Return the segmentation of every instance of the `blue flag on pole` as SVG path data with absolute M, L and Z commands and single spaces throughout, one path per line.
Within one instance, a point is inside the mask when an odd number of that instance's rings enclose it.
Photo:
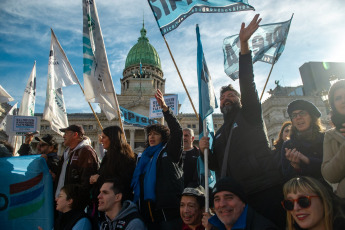
M 39 225 L 44 229 L 52 229 L 54 220 L 53 213 L 54 209 L 53 198 L 53 191 L 52 179 L 45 159 L 36 154 L 32 156 L 11 157 L 5 158 L 0 158 L 0 174 L 1 178 L 0 191 L 0 221 L 2 229 L 37 229 Z
M 192 14 L 197 13 L 221 13 L 241 11 L 250 10 L 254 10 L 254 8 L 248 4 L 247 0 L 187 0 L 147 0 L 153 12 L 162 35 L 163 35 L 177 28 L 186 18 Z
M 251 37 L 248 42 L 253 55 L 253 63 L 260 61 L 272 64 L 278 60 L 284 49 L 293 15 L 292 15 L 291 19 L 284 22 L 268 24 L 260 26 L 257 30 Z M 240 44 L 239 35 L 233 35 L 224 39 L 223 45 L 224 61 L 224 68 L 225 72 L 228 76 L 234 80 L 238 79 L 238 74 L 239 68 L 238 61 L 239 63 Z
M 198 25 L 196 26 L 197 44 L 197 75 L 198 79 L 199 99 L 199 139 L 205 135 L 204 131 L 204 127 L 203 121 L 206 120 L 206 128 L 208 135 L 210 138 L 210 149 L 212 149 L 212 143 L 214 136 L 214 130 L 212 114 L 214 111 L 214 109 L 218 107 L 213 85 L 211 77 L 209 73 L 203 51 Z M 204 165 L 200 156 L 198 162 L 199 177 L 203 182 L 204 174 Z M 209 171 L 209 186 L 213 187 L 216 180 L 214 171 Z

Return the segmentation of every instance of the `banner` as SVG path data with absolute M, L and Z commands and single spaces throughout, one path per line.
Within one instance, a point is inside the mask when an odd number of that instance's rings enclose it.
M 241 11 L 250 10 L 254 10 L 254 8 L 248 4 L 247 0 L 187 0 L 159 0 L 161 1 L 153 0 L 148 0 L 148 2 L 154 15 L 162 35 L 163 35 L 175 29 L 189 16 L 195 13 L 221 13 Z
M 14 100 L 6 90 L 0 85 L 0 103 L 9 102 Z
M 197 76 L 198 80 L 199 100 L 199 140 L 205 135 L 204 130 L 208 134 L 210 145 L 210 149 L 212 149 L 212 144 L 214 136 L 214 130 L 212 114 L 218 106 L 211 77 L 208 70 L 206 62 L 200 37 L 199 28 L 197 24 L 196 28 L 197 42 Z M 199 156 L 197 165 L 200 184 L 204 185 L 205 170 L 203 160 L 202 162 L 201 156 Z M 216 183 L 215 172 L 210 170 L 209 169 L 208 174 L 209 187 L 213 187 Z M 203 125 L 206 124 L 206 127 Z
M 268 24 L 260 26 L 257 30 L 251 37 L 248 42 L 249 42 L 249 47 L 252 51 L 253 59 L 253 63 L 260 61 L 272 64 L 278 60 L 284 49 L 290 26 L 293 16 L 292 14 L 291 20 L 285 21 L 286 22 Z M 239 63 L 240 44 L 239 35 L 232 35 L 232 36 L 225 38 L 223 43 L 224 63 L 224 68 L 225 72 L 228 76 L 234 80 L 238 79 Z
M 46 160 L 38 155 L 31 156 L 14 157 L 4 158 L 0 158 L 0 174 L 1 178 L 0 187 L 0 221 L 2 229 L 37 229 L 39 225 L 44 229 L 52 229 L 54 218 L 53 213 L 54 209 L 53 196 L 53 188 L 52 179 L 47 166 Z
M 72 67 L 59 42 L 52 29 L 51 30 L 51 39 L 49 59 L 48 66 L 48 76 L 46 96 L 45 106 L 42 119 L 49 121 L 52 129 L 54 131 L 62 136 L 64 134 L 58 129 L 68 127 L 68 121 L 66 109 L 63 95 L 62 88 L 63 87 L 79 83 L 78 82 L 78 79 Z
M 157 122 L 156 120 L 150 119 L 149 118 L 139 114 L 126 109 L 120 106 L 121 114 L 121 118 L 124 123 L 130 125 L 141 127 L 145 127 L 149 125 L 156 124 Z
M 83 0 L 83 66 L 84 88 L 86 100 L 92 103 L 99 103 L 101 109 L 105 114 L 108 120 L 111 120 L 116 117 L 118 106 L 116 95 L 109 67 L 104 43 L 96 6 L 96 1 Z
M 155 98 L 150 98 L 150 107 L 149 118 L 159 118 L 163 117 L 163 114 L 162 109 Z M 178 95 L 170 95 L 168 96 L 164 96 L 164 99 L 167 106 L 172 110 L 174 115 L 177 115 L 178 113 Z

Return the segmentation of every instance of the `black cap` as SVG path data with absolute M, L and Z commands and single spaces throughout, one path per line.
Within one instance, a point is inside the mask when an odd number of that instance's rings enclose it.
M 52 146 L 56 144 L 55 138 L 51 135 L 49 134 L 47 134 L 42 137 L 36 137 L 34 138 L 38 141 L 42 141 L 44 143 L 50 145 L 48 146 Z
M 212 191 L 212 194 L 214 198 L 215 194 L 223 191 L 227 191 L 232 193 L 236 195 L 245 203 L 247 203 L 247 198 L 245 193 L 242 188 L 240 184 L 238 184 L 234 179 L 227 177 L 225 177 L 216 182 L 216 183 Z
M 304 110 L 308 112 L 309 114 L 314 116 L 318 118 L 321 116 L 321 113 L 317 107 L 312 103 L 308 101 L 304 100 L 295 100 L 290 103 L 287 108 L 287 111 L 291 119 L 292 112 L 296 110 Z
M 69 127 L 62 129 L 59 130 L 62 132 L 71 131 L 76 132 L 82 135 L 86 134 L 85 133 L 83 127 L 80 125 L 70 125 Z

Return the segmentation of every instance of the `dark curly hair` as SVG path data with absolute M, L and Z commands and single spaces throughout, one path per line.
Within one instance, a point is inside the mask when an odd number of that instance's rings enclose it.
M 239 92 L 230 84 L 226 86 L 222 86 L 220 92 L 220 96 L 227 91 L 233 91 L 237 97 L 238 95 L 239 99 L 241 96 Z
M 162 138 L 161 142 L 164 144 L 167 143 L 170 137 L 170 129 L 166 126 L 159 124 L 152 124 L 154 125 L 150 125 L 146 127 L 145 126 L 146 138 L 147 136 L 146 141 L 145 147 L 149 147 L 149 140 L 148 135 L 149 137 L 150 132 L 154 131 L 160 134 L 161 134 Z
M 85 208 L 88 203 L 89 199 L 89 195 L 88 190 L 83 187 L 79 185 L 73 184 L 65 184 L 61 189 L 62 192 L 63 190 L 66 194 L 66 199 L 68 200 L 72 199 L 73 201 L 71 207 L 72 210 L 81 210 L 85 209 Z

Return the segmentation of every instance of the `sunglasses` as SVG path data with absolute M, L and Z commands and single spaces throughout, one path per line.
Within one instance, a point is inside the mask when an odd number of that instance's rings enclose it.
M 308 115 L 308 112 L 303 110 L 302 111 L 294 113 L 292 113 L 290 117 L 291 119 L 295 119 L 299 116 L 304 117 Z
M 311 203 L 311 198 L 315 197 L 319 197 L 317 196 L 302 196 L 296 199 L 287 199 L 282 201 L 281 203 L 284 209 L 288 211 L 292 211 L 294 208 L 294 204 L 296 201 L 301 208 L 306 208 L 310 207 Z

